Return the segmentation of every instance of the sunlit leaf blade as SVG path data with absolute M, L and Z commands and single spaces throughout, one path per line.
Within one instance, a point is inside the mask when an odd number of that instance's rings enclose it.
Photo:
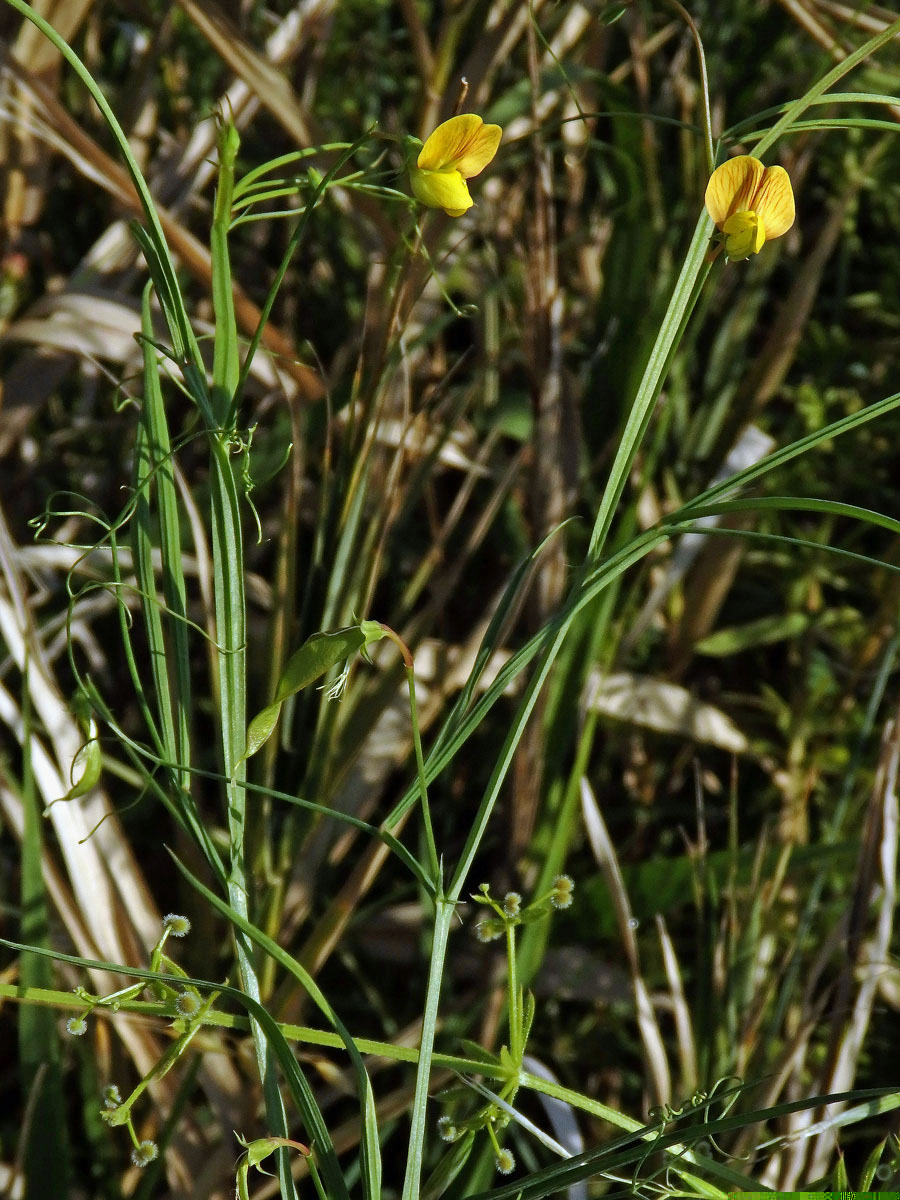
M 241 760 L 249 758 L 257 752 L 266 742 L 271 735 L 276 725 L 282 706 L 281 701 L 270 705 L 262 710 L 253 718 L 248 727 L 246 747 Z
M 278 684 L 273 703 L 279 703 L 306 687 L 322 676 L 333 666 L 357 653 L 367 641 L 361 627 L 357 625 L 335 631 L 314 634 L 289 658 Z

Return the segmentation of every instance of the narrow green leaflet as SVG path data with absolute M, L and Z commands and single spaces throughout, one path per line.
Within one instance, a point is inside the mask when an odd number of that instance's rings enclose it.
M 697 642 L 694 649 L 699 654 L 715 657 L 723 657 L 759 646 L 766 645 L 800 636 L 812 629 L 823 629 L 853 622 L 859 616 L 851 607 L 840 607 L 821 614 L 815 613 L 795 612 L 766 616 L 737 626 L 720 629 Z
M 96 735 L 96 728 L 91 729 L 91 738 L 78 751 L 73 760 L 71 772 L 71 788 L 58 800 L 67 801 L 86 795 L 97 785 L 101 774 L 101 750 Z
M 386 635 L 381 623 L 367 620 L 356 625 L 335 631 L 314 634 L 291 656 L 279 680 L 273 702 L 260 711 L 249 724 L 245 751 L 240 761 L 249 758 L 263 746 L 274 730 L 284 701 L 318 679 L 334 666 L 360 652 Z

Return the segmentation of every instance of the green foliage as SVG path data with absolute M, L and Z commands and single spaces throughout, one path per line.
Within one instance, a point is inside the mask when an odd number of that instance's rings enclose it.
M 5 215 L 13 236 L 0 283 L 4 417 L 0 528 L 3 761 L 5 905 L 22 919 L 0 993 L 16 1010 L 20 1107 L 0 1119 L 30 1195 L 253 1194 L 270 1164 L 281 1196 L 541 1198 L 590 1180 L 591 1196 L 646 1191 L 720 1199 L 736 1189 L 890 1183 L 899 1159 L 883 1125 L 899 1102 L 880 1009 L 895 1007 L 896 741 L 890 697 L 900 648 L 895 383 L 900 143 L 894 25 L 828 12 L 838 57 L 777 6 L 692 4 L 696 33 L 679 4 L 365 3 L 149 7 L 125 24 L 100 9 L 56 33 L 21 0 L 7 8 L 38 27 L 13 52 L 43 82 L 38 116 L 15 90 L 3 110 L 26 171 L 11 160 Z M 747 263 L 712 262 L 703 194 L 712 156 L 736 151 L 780 159 L 795 179 L 797 226 Z M 407 151 L 459 106 L 505 126 L 499 157 L 471 185 L 476 207 L 460 221 L 419 210 L 408 195 Z M 601 686 L 611 676 L 630 703 L 615 711 Z

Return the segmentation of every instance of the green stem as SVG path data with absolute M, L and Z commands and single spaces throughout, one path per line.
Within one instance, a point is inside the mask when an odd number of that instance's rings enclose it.
M 214 343 L 212 413 L 219 427 L 210 429 L 212 546 L 220 715 L 229 847 L 227 890 L 230 906 L 246 921 L 249 916 L 246 858 L 246 763 L 243 758 L 246 736 L 246 610 L 243 563 L 243 537 L 239 495 L 229 448 L 229 432 L 236 410 L 234 399 L 240 371 L 228 237 L 235 164 L 239 140 L 233 124 L 223 120 L 219 132 L 219 179 L 211 235 L 213 301 L 216 321 Z M 260 1024 L 251 1018 L 251 1028 L 269 1125 L 276 1136 L 288 1137 L 287 1118 L 278 1085 L 274 1055 Z M 259 982 L 249 939 L 241 929 L 234 930 L 237 965 L 242 989 L 255 1001 L 260 1002 Z M 275 1153 L 282 1197 L 295 1197 L 288 1153 L 282 1148 Z
M 439 890 L 441 886 L 441 868 L 434 835 L 429 805 L 424 761 L 418 717 L 413 666 L 408 666 L 406 670 L 409 692 L 413 739 L 421 801 L 423 822 L 432 880 L 435 888 Z
M 415 686 L 414 663 L 412 652 L 401 637 L 389 625 L 379 622 L 383 634 L 396 645 L 402 655 L 407 678 L 410 701 L 411 722 L 417 770 L 417 776 L 431 875 L 430 883 L 433 892 L 438 893 L 441 889 L 441 867 L 434 836 L 427 790 L 427 782 L 418 716 Z
M 668 0 L 672 7 L 676 9 L 689 28 L 697 51 L 701 95 L 703 107 L 702 112 L 704 143 L 707 161 L 708 173 L 712 174 L 715 164 L 715 152 L 712 131 L 708 76 L 704 51 L 698 28 L 690 14 L 678 0 Z
M 506 929 L 508 964 L 508 982 L 509 1040 L 511 1054 L 515 1063 L 520 1067 L 525 1048 L 523 1036 L 523 1018 L 516 957 L 515 925 L 508 923 Z
M 344 165 L 370 137 L 372 130 L 368 130 L 347 148 L 323 177 L 305 206 L 276 273 L 263 306 L 256 329 L 251 339 L 233 394 L 233 398 L 226 422 L 227 427 L 235 422 L 237 411 L 250 370 L 277 295 L 291 261 L 303 237 L 309 220 L 317 204 Z
M 634 460 L 648 425 L 674 351 L 709 270 L 709 264 L 704 262 L 710 234 L 714 226 L 705 210 L 699 218 L 666 313 L 661 324 L 626 423 L 595 522 L 587 557 L 589 563 L 596 563 L 602 551 Z
M 436 905 L 432 950 L 419 1051 L 408 1153 L 402 1196 L 402 1200 L 419 1200 L 426 1126 L 427 1107 L 436 1024 L 450 928 L 455 912 L 455 904 L 444 898 L 438 898 Z

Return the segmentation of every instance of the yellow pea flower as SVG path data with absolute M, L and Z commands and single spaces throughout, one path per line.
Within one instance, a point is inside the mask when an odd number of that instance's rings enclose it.
M 466 180 L 478 175 L 495 155 L 503 132 L 498 125 L 485 124 L 480 116 L 473 114 L 462 114 L 445 121 L 432 132 L 423 145 L 415 163 L 410 169 L 410 182 L 416 198 L 427 207 L 443 208 L 449 216 L 462 216 L 474 203 L 469 193 Z
M 786 171 L 780 166 L 765 167 L 761 161 L 750 155 L 740 155 L 722 164 L 713 173 L 706 188 L 705 203 L 709 214 L 722 234 L 727 257 L 731 260 L 743 260 L 759 252 L 766 241 L 780 237 L 790 229 L 795 219 L 794 199 L 790 179 Z

